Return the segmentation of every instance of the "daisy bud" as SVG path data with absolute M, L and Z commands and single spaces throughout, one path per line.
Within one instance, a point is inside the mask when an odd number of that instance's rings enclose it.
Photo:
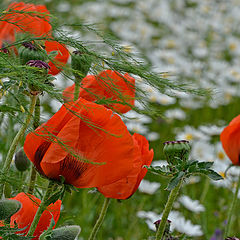
M 179 140 L 181 141 L 168 141 L 164 143 L 164 146 L 163 151 L 167 159 L 167 162 L 172 165 L 176 165 L 179 161 L 187 161 L 189 157 L 190 150 L 190 146 L 188 141 L 184 140 Z
M 20 202 L 16 200 L 10 199 L 3 199 L 5 200 L 0 200 L 0 220 L 4 220 L 9 221 L 11 216 L 17 212 L 21 207 L 22 206 Z
M 46 237 L 48 238 L 43 238 L 44 234 L 44 232 L 40 237 L 40 239 L 58 240 L 75 240 L 78 236 L 81 230 L 81 228 L 80 227 L 76 225 L 71 225 L 73 226 L 66 226 L 55 229 L 52 231 L 51 236 Z
M 29 168 L 30 164 L 30 162 L 23 150 L 23 148 L 21 148 L 15 155 L 14 162 L 15 166 L 17 169 L 17 170 L 22 172 L 27 170 Z
M 85 77 L 87 74 L 91 66 L 92 61 L 91 57 L 87 54 L 79 51 L 74 51 L 72 54 L 72 61 L 71 66 L 72 64 L 72 69 L 79 71 L 81 73 L 74 73 L 75 77 L 78 78 L 80 77 L 81 79 Z
M 42 60 L 42 61 L 46 60 L 47 56 L 47 54 L 45 50 L 38 47 L 30 42 L 26 42 L 22 44 L 22 45 L 19 49 L 19 55 L 21 63 L 22 64 L 24 65 L 25 64 L 29 61 L 32 60 Z

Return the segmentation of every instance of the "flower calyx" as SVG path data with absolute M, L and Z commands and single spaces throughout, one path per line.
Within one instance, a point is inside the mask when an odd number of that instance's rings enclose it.
M 87 74 L 91 66 L 92 60 L 92 58 L 85 52 L 78 50 L 77 50 L 73 52 L 71 56 L 72 58 L 72 62 L 71 64 L 73 71 L 74 69 L 73 73 L 76 79 L 83 79 Z
M 182 140 L 178 141 L 168 141 L 164 143 L 164 146 L 163 151 L 167 159 L 167 161 L 170 165 L 174 165 L 178 164 L 179 161 L 188 161 L 190 150 L 190 146 L 189 141 L 185 140 Z
M 36 68 L 30 73 L 37 76 L 35 77 L 39 80 L 34 82 L 33 83 L 34 79 L 31 75 L 29 78 L 30 82 L 29 84 L 30 94 L 33 95 L 37 95 L 42 92 L 42 88 L 41 85 L 44 84 L 51 84 L 49 81 L 48 75 L 48 71 L 50 68 L 50 66 L 45 62 L 41 60 L 30 60 L 25 64 L 28 66 Z
M 18 52 L 19 52 L 20 61 L 22 65 L 26 64 L 28 61 L 33 60 L 39 60 L 46 61 L 47 59 L 47 53 L 44 49 L 44 48 L 39 45 L 34 44 L 31 42 L 24 42 L 21 47 L 20 47 Z

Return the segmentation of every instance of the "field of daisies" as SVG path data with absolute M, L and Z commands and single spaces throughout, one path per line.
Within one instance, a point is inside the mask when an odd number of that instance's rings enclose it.
M 164 146 L 186 140 L 191 147 L 189 161 L 210 162 L 211 168 L 223 178 L 220 180 L 212 179 L 203 174 L 193 174 L 184 180 L 171 208 L 167 219 L 171 221 L 169 233 L 163 239 L 185 239 L 208 240 L 238 239 L 240 230 L 240 192 L 235 193 L 239 186 L 240 166 L 238 155 L 240 151 L 240 123 L 233 127 L 220 139 L 221 133 L 240 112 L 240 28 L 239 1 L 198 0 L 108 0 L 104 1 L 98 0 L 81 1 L 73 0 L 46 0 L 27 2 L 29 3 L 45 5 L 52 15 L 53 35 L 58 40 L 62 38 L 68 52 L 72 54 L 78 45 L 73 41 L 80 43 L 104 57 L 110 52 L 109 62 L 118 54 L 117 48 L 110 48 L 116 43 L 122 53 L 141 63 L 152 73 L 149 77 L 157 75 L 162 79 L 164 88 L 155 86 L 153 79 L 145 80 L 137 70 L 130 69 L 130 74 L 135 80 L 136 96 L 133 109 L 129 111 L 122 111 L 119 115 L 131 135 L 138 134 L 145 137 L 154 153 L 151 166 L 163 169 L 170 163 L 163 151 Z M 150 169 L 135 192 L 121 199 L 113 198 L 110 203 L 104 220 L 95 238 L 89 237 L 105 202 L 104 191 L 101 187 L 79 188 L 73 191 L 65 191 L 56 228 L 68 225 L 80 226 L 81 231 L 75 239 L 122 240 L 146 240 L 155 239 L 157 224 L 153 224 L 161 219 L 171 190 L 177 188 L 177 183 L 169 189 L 169 177 L 160 174 L 154 174 L 154 169 Z M 7 158 L 9 149 L 24 120 L 24 114 L 28 113 L 26 97 L 20 97 L 16 100 L 14 87 L 10 88 L 5 84 L 9 75 L 1 75 L 0 106 L 0 134 L 0 160 Z M 12 161 L 10 168 L 10 180 L 3 183 L 6 198 L 15 197 L 17 193 L 27 191 L 31 167 L 23 172 L 17 171 Z M 45 93 L 38 95 L 41 102 L 40 124 L 48 121 L 61 107 L 63 102 L 46 88 Z M 71 60 L 67 59 L 66 64 L 53 78 L 48 86 L 54 86 L 60 94 L 74 83 L 69 75 Z M 42 168 L 37 176 L 34 193 L 37 198 L 43 198 L 42 186 L 46 186 L 47 172 Z M 17 149 L 23 148 L 29 159 L 31 144 L 27 145 L 32 129 L 28 126 L 24 138 L 19 141 Z M 104 59 L 95 64 L 91 62 L 90 74 L 99 74 L 109 67 Z M 2 13 L 14 1 L 4 0 L 0 5 Z M 165 86 L 164 79 L 171 84 Z M 113 99 L 112 106 L 119 100 Z M 31 94 L 40 90 L 35 88 Z M 230 221 L 228 214 L 232 210 Z M 33 137 L 32 142 L 39 141 Z M 104 37 L 100 38 L 99 30 Z M 34 62 L 28 65 L 35 67 Z M 14 178 L 17 183 L 14 187 Z

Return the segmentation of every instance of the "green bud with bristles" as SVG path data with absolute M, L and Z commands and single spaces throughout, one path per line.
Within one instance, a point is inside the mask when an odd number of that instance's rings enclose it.
M 15 155 L 14 162 L 15 166 L 17 170 L 22 172 L 27 170 L 28 169 L 30 165 L 30 161 L 27 157 L 22 147 Z
M 18 212 L 22 205 L 21 204 L 19 201 L 11 199 L 3 199 L 5 200 L 0 200 L 0 220 L 5 220 L 6 222 L 10 222 L 10 220 L 11 216 L 17 212 Z
M 80 226 L 74 225 L 70 226 L 66 226 L 57 228 L 51 231 L 52 232 L 48 234 L 42 233 L 42 234 L 39 239 L 44 240 L 75 240 L 78 236 L 81 230 Z
M 184 140 L 179 140 L 181 141 L 168 141 L 164 143 L 164 146 L 163 151 L 167 159 L 167 162 L 172 165 L 175 165 L 179 163 L 179 161 L 187 161 L 189 157 L 190 149 L 190 145 L 188 141 Z
M 47 52 L 42 48 L 41 47 L 34 44 L 30 42 L 26 42 L 22 44 L 22 46 L 18 49 L 20 60 L 22 65 L 25 65 L 28 61 L 33 60 L 37 60 L 46 61 L 47 59 Z
M 72 58 L 72 60 L 71 65 L 73 70 L 77 70 L 72 72 L 77 79 L 81 78 L 80 79 L 84 78 L 87 74 L 91 66 L 92 60 L 91 56 L 83 52 L 79 51 L 74 51 L 71 56 Z

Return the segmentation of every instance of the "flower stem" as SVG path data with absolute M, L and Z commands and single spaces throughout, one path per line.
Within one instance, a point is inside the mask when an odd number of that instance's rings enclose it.
M 74 101 L 76 101 L 79 97 L 80 87 L 81 79 L 76 79 L 75 84 L 74 97 Z
M 28 192 L 29 194 L 33 194 L 34 189 L 37 175 L 37 171 L 36 171 L 34 166 L 32 166 L 31 170 L 31 174 L 28 188 Z
M 42 214 L 47 206 L 46 207 L 46 202 L 51 194 L 52 193 L 52 189 L 55 183 L 54 182 L 50 180 L 46 191 L 44 195 L 40 205 L 36 213 L 29 230 L 27 236 L 33 236 L 34 233 L 37 226 L 39 222 L 39 220 Z
M 238 195 L 240 184 L 240 173 L 239 175 L 238 182 L 236 188 L 233 200 L 232 201 L 231 205 L 228 212 L 228 216 L 226 228 L 225 227 L 224 239 L 228 237 L 228 235 L 230 232 L 231 228 L 231 224 L 232 216 L 233 216 L 237 201 Z
M 40 101 L 39 96 L 36 101 L 35 109 L 34 113 L 33 124 L 34 129 L 36 129 L 40 124 Z M 30 181 L 29 182 L 28 193 L 31 194 L 33 193 L 35 185 L 37 175 L 37 171 L 36 171 L 34 166 L 32 166 L 31 171 Z
M 207 194 L 210 186 L 210 180 L 207 176 L 205 179 L 203 190 L 202 193 L 200 197 L 200 203 L 202 203 L 203 204 L 205 200 Z
M 25 120 L 22 126 L 15 137 L 11 145 L 9 150 L 2 170 L 2 175 L 4 179 L 10 167 L 13 157 L 14 154 L 16 150 L 17 146 L 19 142 L 22 138 L 29 124 L 32 117 L 37 98 L 37 96 L 31 96 L 31 101 L 29 111 Z M 0 198 L 2 198 L 5 186 L 5 180 L 4 182 L 0 187 Z
M 163 237 L 167 221 L 168 216 L 172 208 L 174 202 L 177 196 L 182 184 L 183 180 L 183 177 L 179 182 L 177 186 L 171 191 L 167 202 L 165 207 L 163 213 L 159 227 L 158 227 L 155 239 L 157 240 L 161 240 Z
M 101 212 L 97 221 L 91 233 L 89 238 L 87 239 L 90 240 L 94 240 L 102 224 L 106 214 L 111 199 L 109 198 L 105 198 L 101 211 Z

